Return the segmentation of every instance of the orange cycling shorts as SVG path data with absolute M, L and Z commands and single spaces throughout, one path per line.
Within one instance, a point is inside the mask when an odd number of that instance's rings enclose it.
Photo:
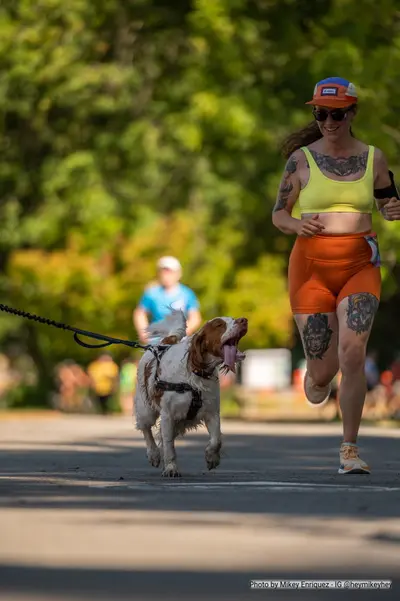
M 379 249 L 376 234 L 371 232 L 364 232 L 350 235 L 317 235 L 311 238 L 301 237 L 297 238 L 291 253 L 288 272 L 290 301 L 293 314 L 307 314 L 336 312 L 337 305 L 349 295 L 357 293 L 371 293 L 380 301 L 381 284 L 380 261 Z

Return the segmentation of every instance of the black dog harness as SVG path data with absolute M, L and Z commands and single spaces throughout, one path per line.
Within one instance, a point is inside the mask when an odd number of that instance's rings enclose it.
M 153 347 L 149 350 L 151 350 L 156 358 L 157 362 L 156 379 L 155 385 L 158 390 L 165 391 L 173 391 L 178 393 L 191 392 L 192 396 L 191 402 L 186 416 L 186 420 L 193 420 L 203 405 L 201 391 L 186 383 L 175 383 L 167 382 L 158 378 L 158 373 L 161 359 L 164 354 L 170 347 L 159 348 Z M 212 373 L 214 373 L 204 370 L 193 370 L 193 373 L 204 379 L 211 379 Z
M 184 383 L 172 383 L 157 379 L 156 384 L 157 389 L 164 391 L 174 391 L 178 393 L 192 392 L 192 397 L 190 405 L 186 416 L 186 420 L 193 420 L 202 406 L 202 400 L 201 391 L 195 388 L 188 384 Z

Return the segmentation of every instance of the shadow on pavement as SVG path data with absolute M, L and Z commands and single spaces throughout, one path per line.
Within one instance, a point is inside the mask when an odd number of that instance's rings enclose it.
M 75 441 L 39 442 L 10 441 L 0 448 L 0 509 L 65 509 L 74 511 L 71 526 L 79 525 L 79 510 L 90 510 L 93 526 L 101 519 L 102 524 L 172 525 L 177 529 L 185 516 L 185 524 L 226 526 L 230 530 L 235 527 L 235 514 L 246 514 L 261 522 L 251 527 L 267 538 L 270 530 L 261 521 L 267 517 L 279 528 L 302 532 L 306 544 L 308 535 L 316 535 L 322 540 L 331 534 L 343 537 L 344 547 L 342 566 L 346 566 L 346 530 L 344 524 L 312 521 L 306 518 L 354 517 L 372 522 L 377 518 L 398 518 L 400 503 L 400 457 L 397 451 L 398 440 L 384 435 L 362 436 L 361 449 L 374 468 L 372 476 L 341 477 L 337 474 L 339 437 L 328 432 L 324 435 L 244 434 L 227 434 L 224 438 L 224 451 L 220 467 L 211 473 L 205 469 L 204 454 L 207 437 L 202 433 L 191 434 L 177 444 L 178 458 L 184 478 L 175 482 L 162 479 L 160 471 L 148 466 L 143 443 L 134 433 L 127 435 L 75 436 Z M 344 599 L 352 598 L 377 599 L 377 594 L 389 599 L 398 599 L 400 581 L 396 582 L 392 591 L 323 591 L 249 590 L 249 579 L 357 578 L 357 574 L 336 573 L 326 574 L 318 567 L 306 573 L 254 573 L 233 571 L 162 571 L 157 567 L 148 571 L 114 569 L 108 566 L 99 569 L 21 565 L 10 559 L 10 564 L 0 563 L 0 599 L 31 601 L 94 599 L 148 601 L 202 600 L 206 599 L 243 600 L 259 598 L 278 599 Z M 388 545 L 397 553 L 400 536 L 382 527 L 377 531 L 362 534 L 365 544 Z M 369 564 L 359 577 L 363 578 L 372 573 Z M 276 482 L 292 483 L 292 488 L 272 484 Z M 105 515 L 95 514 L 101 510 L 114 510 Z M 7 544 L 2 555 L 7 558 Z M 133 540 L 132 545 L 140 544 L 140 540 Z
M 256 514 L 269 514 L 327 516 L 398 517 L 400 502 L 400 457 L 397 451 L 398 441 L 386 436 L 363 436 L 361 447 L 364 457 L 374 465 L 372 475 L 343 476 L 337 475 L 338 459 L 338 437 L 333 434 L 300 436 L 245 434 L 229 434 L 224 437 L 223 454 L 220 467 L 210 472 L 205 469 L 204 450 L 207 440 L 205 434 L 194 433 L 177 443 L 178 461 L 183 475 L 181 479 L 169 481 L 161 478 L 161 471 L 148 465 L 143 444 L 138 438 L 103 436 L 93 441 L 84 439 L 72 442 L 30 444 L 27 450 L 18 449 L 18 440 L 0 451 L 0 507 L 26 506 L 31 508 L 108 509 L 183 511 L 242 512 Z M 280 488 L 267 483 L 293 483 L 293 488 Z M 236 486 L 240 488 L 241 503 L 236 503 Z M 219 484 L 225 484 L 226 488 L 217 489 Z M 255 483 L 268 485 L 259 487 Z

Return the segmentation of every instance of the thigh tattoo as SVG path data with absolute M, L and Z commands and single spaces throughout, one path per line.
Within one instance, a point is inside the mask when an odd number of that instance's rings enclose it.
M 329 347 L 333 332 L 328 323 L 328 318 L 327 314 L 317 313 L 309 316 L 303 330 L 304 347 L 307 358 L 312 359 L 322 359 Z
M 374 317 L 379 305 L 378 299 L 373 295 L 369 293 L 359 293 L 348 296 L 347 321 L 347 325 L 349 329 L 356 332 L 356 334 L 361 334 L 368 331 L 371 328 Z

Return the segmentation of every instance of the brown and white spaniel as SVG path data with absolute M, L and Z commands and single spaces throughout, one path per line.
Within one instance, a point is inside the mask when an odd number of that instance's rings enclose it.
M 217 317 L 209 321 L 197 332 L 191 336 L 185 336 L 186 328 L 186 319 L 182 311 L 173 311 L 166 319 L 149 327 L 150 337 L 158 336 L 161 345 L 169 345 L 164 349 L 156 345 L 153 350 L 146 350 L 139 363 L 135 400 L 136 426 L 143 434 L 146 443 L 148 460 L 152 466 L 157 467 L 162 463 L 163 467 L 162 475 L 168 477 L 179 477 L 174 441 L 176 437 L 201 424 L 205 424 L 210 436 L 205 452 L 205 457 L 208 469 L 216 468 L 220 462 L 221 441 L 220 418 L 220 400 L 219 369 L 235 372 L 237 363 L 244 359 L 245 355 L 238 350 L 238 343 L 247 332 L 248 323 L 246 318 Z M 157 443 L 154 437 L 152 429 L 160 418 L 160 425 Z

